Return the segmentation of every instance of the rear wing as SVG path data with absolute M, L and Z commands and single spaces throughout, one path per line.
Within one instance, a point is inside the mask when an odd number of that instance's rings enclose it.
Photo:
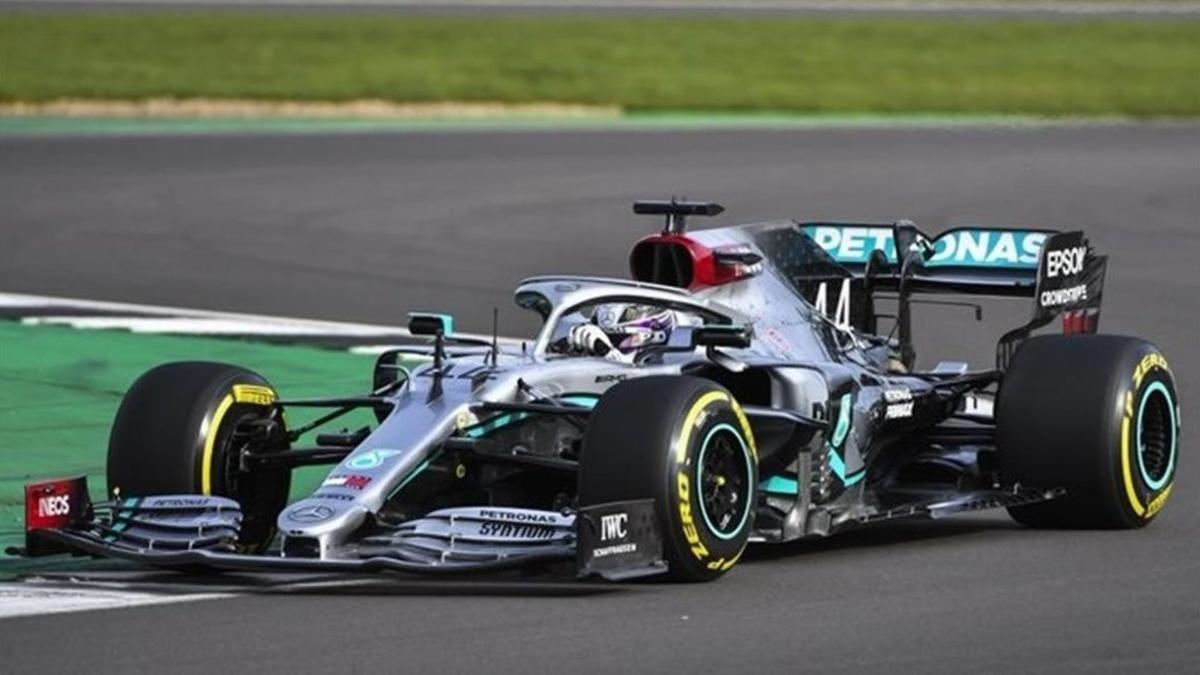
M 909 222 L 901 221 L 895 224 L 850 224 L 819 222 L 802 224 L 801 229 L 830 256 L 833 261 L 856 277 L 864 277 L 870 266 L 876 287 L 898 287 L 902 260 L 898 254 L 897 240 L 903 250 L 919 249 L 922 254 L 921 264 L 913 269 L 909 280 L 913 291 L 952 292 L 1004 296 L 1032 296 L 1035 290 L 1040 253 L 1045 240 L 1056 232 L 1050 230 L 970 227 L 953 228 L 935 236 L 926 235 Z
M 834 272 L 829 278 L 803 280 L 811 288 L 814 282 L 825 288 L 832 282 L 842 283 L 842 292 L 858 297 L 854 326 L 875 333 L 874 293 L 879 290 L 896 291 L 900 304 L 897 321 L 904 360 L 911 367 L 916 354 L 912 352 L 909 298 L 912 293 L 951 293 L 1034 298 L 1031 321 L 1001 337 L 997 352 L 997 366 L 1003 369 L 1023 339 L 1061 314 L 1065 333 L 1095 332 L 1098 324 L 1107 257 L 1096 254 L 1080 231 L 1060 232 L 1046 229 L 970 227 L 953 228 L 935 236 L 926 235 L 906 220 L 889 225 L 816 222 L 799 224 L 801 229 L 835 264 L 825 268 Z

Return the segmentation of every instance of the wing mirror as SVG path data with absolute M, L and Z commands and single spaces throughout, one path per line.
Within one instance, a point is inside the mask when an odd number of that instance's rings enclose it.
M 445 340 L 453 331 L 453 316 L 446 314 L 415 312 L 410 312 L 408 328 L 410 333 L 415 336 L 432 336 L 434 340 L 433 366 L 435 371 L 440 374 L 445 357 Z
M 673 352 L 689 352 L 699 347 L 704 347 L 708 358 L 720 365 L 734 372 L 741 372 L 746 366 L 736 358 L 722 352 L 717 348 L 722 347 L 740 349 L 750 347 L 752 340 L 752 328 L 748 325 L 715 325 L 687 326 L 675 328 L 666 344 L 646 348 L 638 355 L 638 362 L 644 362 L 655 359 L 666 353 Z
M 723 347 L 739 349 L 748 348 L 751 344 L 751 328 L 747 325 L 706 325 L 692 328 L 691 342 L 694 347 Z
M 685 326 L 677 328 L 671 333 L 668 343 L 660 347 L 658 351 L 690 351 L 698 347 L 723 347 L 739 349 L 749 347 L 751 343 L 752 331 L 748 325 L 726 325 L 715 324 L 698 326 Z
M 409 312 L 408 317 L 408 331 L 415 336 L 435 337 L 439 335 L 448 337 L 453 331 L 453 316 L 446 314 L 419 312 Z

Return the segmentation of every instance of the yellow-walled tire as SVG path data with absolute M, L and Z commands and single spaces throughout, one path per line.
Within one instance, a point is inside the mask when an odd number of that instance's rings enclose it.
M 705 581 L 717 578 L 734 566 L 744 551 L 752 529 L 757 498 L 757 454 L 752 430 L 738 403 L 728 391 L 711 381 L 693 377 L 651 376 L 618 383 L 602 397 L 592 414 L 584 441 L 579 470 L 579 502 L 581 506 L 636 499 L 653 498 L 671 578 L 683 581 Z
M 243 513 L 239 547 L 252 551 L 262 550 L 273 541 L 276 517 L 286 504 L 290 486 L 290 470 L 240 472 L 233 430 L 243 422 L 274 416 L 281 432 L 283 423 L 274 405 L 277 396 L 267 380 L 241 367 L 209 362 L 176 362 L 155 367 L 138 378 L 128 390 L 117 413 L 110 437 L 107 462 L 108 493 L 126 497 L 171 494 L 200 494 L 226 496 L 240 502 Z M 272 450 L 286 449 L 286 442 L 275 441 Z
M 1136 338 L 1096 335 L 1052 336 L 1033 337 L 1020 348 L 1000 385 L 996 409 L 998 458 L 1003 481 L 1041 488 L 1065 488 L 1066 494 L 1056 500 L 1009 509 L 1013 518 L 1034 527 L 1123 529 L 1143 527 L 1157 516 L 1171 495 L 1178 466 L 1180 414 L 1172 373 L 1165 358 L 1153 344 Z

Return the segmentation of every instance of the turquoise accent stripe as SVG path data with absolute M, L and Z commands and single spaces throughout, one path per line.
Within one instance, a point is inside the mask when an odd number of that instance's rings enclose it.
M 1139 403 L 1137 416 L 1136 437 L 1137 457 L 1139 470 L 1142 478 L 1148 488 L 1153 491 L 1161 489 L 1172 477 L 1177 450 L 1177 443 L 1176 432 L 1177 426 L 1175 406 L 1169 392 L 1161 381 L 1156 381 L 1146 388 Z M 1158 480 L 1152 480 L 1145 466 L 1142 448 L 1142 418 L 1146 403 L 1151 393 L 1156 391 L 1161 393 L 1166 400 L 1170 416 L 1170 425 L 1171 441 L 1167 468 Z
M 865 470 L 860 471 L 852 475 L 847 476 L 844 462 L 840 455 L 839 456 L 832 446 L 828 450 L 830 464 L 831 468 L 835 474 L 843 483 L 847 487 L 855 484 L 861 480 L 865 475 Z
M 794 496 L 799 494 L 799 484 L 795 479 L 779 476 L 773 476 L 760 483 L 759 489 L 767 493 Z M 862 480 L 865 476 L 865 470 L 845 477 L 844 468 L 840 458 L 835 454 L 831 454 L 831 465 L 834 469 L 835 473 L 845 486 L 851 486 Z
M 471 438 L 481 438 L 498 430 L 529 418 L 533 414 L 522 412 L 500 414 L 481 423 L 464 430 L 464 434 Z M 598 403 L 599 397 L 594 395 L 579 394 L 562 397 L 557 400 L 561 402 L 592 410 Z
M 848 434 L 850 428 L 851 412 L 853 401 L 852 394 L 848 393 L 841 397 L 839 408 L 839 418 L 834 431 L 833 437 L 830 442 L 830 447 L 835 447 L 840 446 Z
M 837 451 L 837 447 L 842 445 L 848 435 L 851 424 L 853 401 L 853 394 L 847 393 L 840 398 L 839 415 L 832 437 L 825 445 L 830 468 L 846 488 L 855 485 L 865 477 L 865 468 L 848 476 L 843 458 Z M 776 494 L 795 495 L 799 494 L 799 486 L 796 480 L 780 476 L 773 476 L 760 483 L 760 490 Z
M 763 481 L 759 485 L 760 490 L 770 493 L 777 494 L 782 494 L 792 496 L 799 494 L 799 486 L 797 481 L 793 479 L 780 476 L 773 476 Z
M 599 403 L 599 396 L 591 395 L 585 395 L 581 394 L 563 397 L 559 400 L 563 402 L 582 407 L 592 409 Z
M 827 451 L 831 468 L 842 483 L 847 487 L 851 486 L 859 482 L 865 475 L 865 469 L 848 476 L 843 458 L 837 451 L 837 447 L 842 445 L 848 434 L 851 424 L 851 416 L 853 404 L 852 394 L 848 393 L 841 397 L 839 407 L 839 416 L 833 436 L 827 445 Z
M 470 438 L 480 438 L 496 431 L 500 429 L 511 425 L 530 417 L 530 413 L 518 412 L 516 413 L 504 413 L 496 416 L 482 423 L 467 429 L 463 432 Z

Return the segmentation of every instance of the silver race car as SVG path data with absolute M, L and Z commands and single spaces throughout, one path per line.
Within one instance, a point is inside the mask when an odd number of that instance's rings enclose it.
M 543 319 L 537 338 L 518 344 L 458 337 L 448 315 L 411 314 L 410 331 L 428 344 L 390 349 L 376 362 L 370 391 L 353 397 L 284 400 L 264 378 L 241 367 L 207 362 L 171 363 L 152 369 L 132 384 L 117 414 L 108 451 L 106 502 L 90 504 L 84 478 L 38 482 L 27 487 L 27 556 L 69 552 L 128 559 L 163 568 L 451 573 L 560 565 L 611 580 L 661 574 L 682 580 L 711 580 L 735 566 L 749 542 L 780 542 L 832 534 L 879 521 L 1000 508 L 1034 527 L 1135 528 L 1151 522 L 1172 493 L 1178 451 L 1179 409 L 1172 373 L 1162 353 L 1143 339 L 1096 335 L 1105 267 L 1081 233 L 965 227 L 929 237 L 911 223 L 875 224 L 768 222 L 688 232 L 686 218 L 720 213 L 716 203 L 675 201 L 637 202 L 633 211 L 665 218 L 663 230 L 636 243 L 630 257 L 632 280 L 555 276 L 529 278 L 516 288 L 515 302 Z M 948 293 L 1033 297 L 1032 319 L 999 338 L 995 363 L 982 370 L 949 360 L 918 369 L 912 335 L 911 306 Z M 292 469 L 318 463 L 333 467 L 313 493 L 288 504 Z M 378 423 L 358 430 L 327 430 L 337 418 L 365 408 Z M 286 411 L 326 408 L 314 421 L 291 428 Z M 1031 335 L 1061 316 L 1062 334 Z

